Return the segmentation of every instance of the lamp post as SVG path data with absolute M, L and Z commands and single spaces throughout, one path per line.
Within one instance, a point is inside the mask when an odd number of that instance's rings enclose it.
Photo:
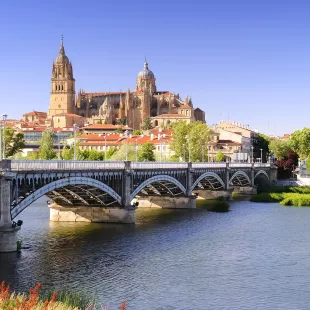
M 58 144 L 58 160 L 60 160 L 60 132 L 62 132 L 58 130 L 57 132 Z
M 251 146 L 251 150 L 252 154 L 251 152 L 252 156 L 251 154 L 252 161 L 250 162 L 254 163 L 254 157 L 253 152 L 254 148 L 255 147 Z
M 78 124 L 73 124 L 74 136 L 74 161 L 76 161 L 76 131 L 78 126 L 76 125 Z
M 125 131 L 126 143 L 126 161 L 128 161 L 128 130 Z
M 263 149 L 260 149 L 261 153 L 261 162 L 262 164 L 263 154 Z
M 0 161 L 2 161 L 2 124 L 0 124 Z
M 188 162 L 191 162 L 191 158 L 190 145 L 190 137 L 188 134 L 187 139 L 188 137 L 188 153 L 189 157 Z
M 6 124 L 7 116 L 8 116 L 7 114 L 3 114 L 3 129 L 4 127 L 3 134 L 3 159 L 7 158 L 6 157 Z
M 105 148 L 104 157 L 104 161 L 106 161 L 106 157 L 107 147 L 106 142 L 107 138 L 106 133 L 104 137 L 105 143 Z

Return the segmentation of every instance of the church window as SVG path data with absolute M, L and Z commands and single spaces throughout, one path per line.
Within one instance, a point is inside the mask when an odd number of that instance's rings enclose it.
M 62 92 L 64 89 L 63 84 L 61 87 Z
M 59 103 L 58 108 L 61 108 L 61 105 Z
M 155 120 L 155 126 L 158 126 L 158 120 Z

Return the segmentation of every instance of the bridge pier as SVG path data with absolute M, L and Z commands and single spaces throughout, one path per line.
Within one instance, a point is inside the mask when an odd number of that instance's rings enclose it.
M 13 227 L 12 224 L 10 208 L 10 181 L 2 177 L 0 180 L 0 252 L 10 252 L 17 251 L 17 233 L 21 227 L 17 226 Z
M 73 207 L 61 206 L 55 203 L 49 205 L 50 211 L 50 221 L 55 222 L 82 222 L 105 223 L 119 223 L 128 224 L 135 223 L 136 214 L 134 208 L 130 209 L 125 209 L 115 206 L 116 207 L 88 206 L 83 206 Z
M 227 189 L 229 190 L 222 190 L 218 191 L 212 190 L 194 190 L 194 194 L 198 194 L 197 200 L 198 199 L 203 199 L 208 200 L 219 199 L 232 200 L 232 189 Z
M 152 208 L 173 209 L 191 209 L 196 208 L 196 199 L 194 196 L 186 197 L 182 197 L 156 196 L 147 196 L 142 197 L 136 197 L 136 199 L 139 203 L 138 208 Z

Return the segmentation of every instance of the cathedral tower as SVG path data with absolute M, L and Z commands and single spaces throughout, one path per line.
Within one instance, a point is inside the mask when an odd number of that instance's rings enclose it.
M 156 90 L 155 77 L 152 71 L 150 70 L 149 70 L 147 61 L 145 60 L 144 64 L 144 68 L 138 73 L 136 86 L 136 90 L 141 90 L 152 94 L 157 91 Z
M 72 65 L 65 53 L 63 42 L 63 37 L 61 43 L 59 54 L 56 59 L 53 63 L 52 72 L 51 84 L 50 103 L 48 113 L 48 117 L 61 113 L 75 113 L 75 80 L 73 77 L 73 72 Z

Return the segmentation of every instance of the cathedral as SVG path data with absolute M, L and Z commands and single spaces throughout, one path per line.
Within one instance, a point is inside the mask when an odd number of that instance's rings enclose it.
M 133 92 L 129 89 L 125 92 L 87 92 L 80 90 L 76 96 L 72 64 L 66 55 L 62 38 L 59 54 L 53 63 L 52 70 L 50 101 L 48 113 L 48 121 L 52 127 L 70 127 L 75 123 L 81 124 L 82 122 L 90 124 L 121 124 L 126 125 L 134 129 L 140 129 L 149 117 L 153 126 L 166 127 L 172 123 L 179 120 L 183 120 L 189 123 L 196 120 L 205 121 L 205 113 L 198 108 L 194 109 L 191 98 L 186 97 L 183 101 L 178 95 L 168 91 L 157 91 L 155 75 L 149 68 L 148 62 L 145 60 L 143 69 L 138 74 L 136 81 L 136 88 Z

